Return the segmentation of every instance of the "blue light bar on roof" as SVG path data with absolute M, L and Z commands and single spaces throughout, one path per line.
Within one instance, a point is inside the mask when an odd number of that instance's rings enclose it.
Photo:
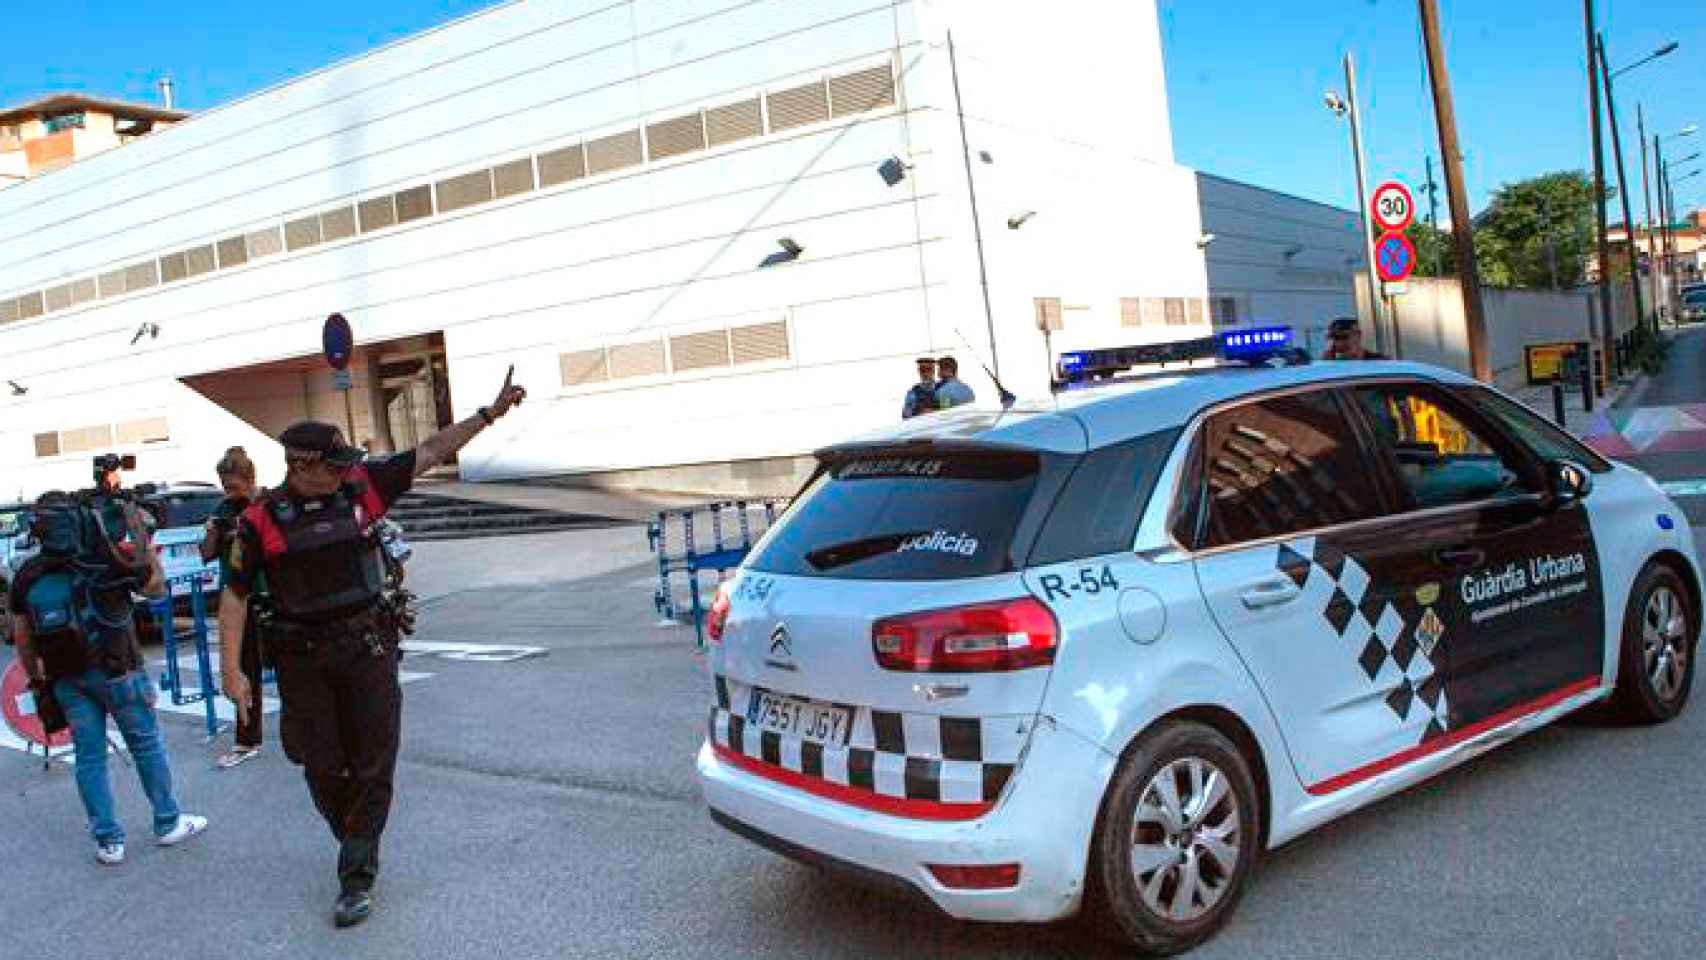
M 1290 327 L 1268 327 L 1225 331 L 1220 334 L 1222 354 L 1230 358 L 1272 354 L 1286 349 L 1290 346 L 1293 336 Z

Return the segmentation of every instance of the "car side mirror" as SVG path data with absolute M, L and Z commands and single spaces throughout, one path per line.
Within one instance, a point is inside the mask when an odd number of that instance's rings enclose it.
M 1567 459 L 1548 460 L 1545 466 L 1547 492 L 1551 507 L 1559 508 L 1584 499 L 1593 491 L 1593 480 L 1591 471 L 1579 462 Z

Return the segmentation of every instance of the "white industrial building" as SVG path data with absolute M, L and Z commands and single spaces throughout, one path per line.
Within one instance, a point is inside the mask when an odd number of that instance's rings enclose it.
M 302 415 L 352 424 L 354 438 L 377 451 L 399 448 L 489 400 L 512 363 L 530 401 L 462 453 L 467 479 L 589 476 L 668 487 L 672 470 L 741 483 L 789 472 L 809 449 L 896 419 L 916 355 L 954 353 L 980 396 L 992 397 L 986 364 L 1020 395 L 1044 392 L 1051 361 L 1037 318 L 1059 316 L 1053 351 L 1206 334 L 1211 286 L 1241 320 L 1316 318 L 1317 305 L 1257 274 L 1216 285 L 1221 260 L 1276 258 L 1261 223 L 1241 221 L 1245 189 L 1174 164 L 1155 5 L 1061 0 L 1046 9 L 962 0 L 632 0 L 534 0 L 505 4 L 185 120 L 166 130 L 0 191 L 0 382 L 0 495 L 86 483 L 92 453 L 136 452 L 142 478 L 204 478 L 225 446 L 246 444 L 273 481 L 280 470 L 269 436 Z M 321 323 L 334 310 L 349 317 L 361 346 L 343 395 L 319 358 Z M 1288 267 L 1321 292 L 1344 277 L 1323 227 Z
M 1206 245 L 1207 280 L 1215 325 L 1286 325 L 1292 327 L 1298 344 L 1318 357 L 1325 346 L 1325 327 L 1336 316 L 1357 316 L 1356 287 L 1366 283 L 1361 220 L 1356 212 L 1199 172 L 1196 180 Z

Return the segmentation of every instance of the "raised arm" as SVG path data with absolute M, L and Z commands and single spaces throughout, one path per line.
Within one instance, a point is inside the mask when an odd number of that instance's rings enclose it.
M 464 447 L 480 432 L 526 398 L 525 387 L 512 384 L 510 376 L 505 382 L 496 400 L 488 407 L 483 407 L 474 415 L 443 429 L 425 440 L 416 449 L 415 476 L 419 477 L 442 463 Z

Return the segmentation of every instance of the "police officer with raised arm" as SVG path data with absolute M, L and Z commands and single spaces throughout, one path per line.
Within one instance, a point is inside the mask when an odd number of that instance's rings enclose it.
M 340 844 L 337 872 L 341 890 L 332 915 L 337 927 L 358 925 L 370 915 L 381 840 L 392 799 L 392 781 L 399 744 L 401 695 L 397 676 L 401 617 L 384 590 L 384 570 L 376 524 L 416 478 L 446 460 L 526 397 L 526 391 L 507 380 L 492 405 L 428 438 L 414 450 L 363 463 L 363 451 L 348 444 L 337 427 L 313 420 L 296 423 L 279 436 L 287 461 L 286 484 L 254 501 L 242 514 L 228 561 L 230 579 L 219 606 L 223 691 L 243 712 L 250 708 L 248 682 L 240 668 L 250 589 L 264 573 L 267 591 L 258 637 L 275 669 L 281 703 L 280 732 L 286 757 L 302 766 L 314 803 Z

